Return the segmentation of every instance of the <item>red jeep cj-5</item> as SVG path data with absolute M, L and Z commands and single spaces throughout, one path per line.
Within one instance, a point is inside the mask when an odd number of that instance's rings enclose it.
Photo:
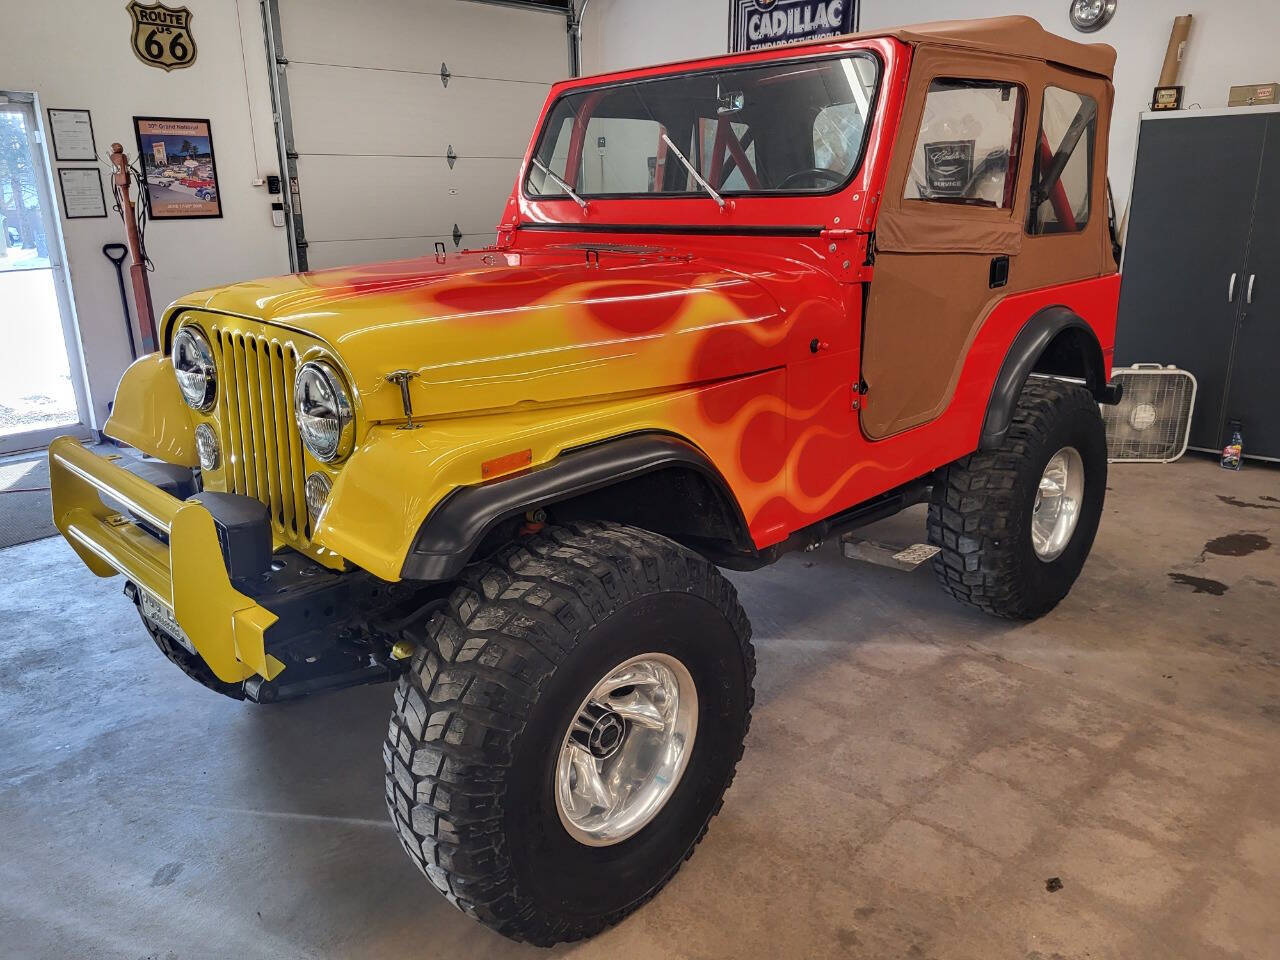
M 124 377 L 107 431 L 169 464 L 143 464 L 174 496 L 64 440 L 51 447 L 55 519 L 88 564 L 101 575 L 124 572 L 156 644 L 192 678 L 225 695 L 265 702 L 381 678 L 398 681 L 385 753 L 387 802 L 405 850 L 443 895 L 507 936 L 544 944 L 590 936 L 653 897 L 701 840 L 735 773 L 749 722 L 755 664 L 748 620 L 720 567 L 749 570 L 920 501 L 929 502 L 926 551 L 945 590 L 995 616 L 1033 619 L 1060 602 L 1080 574 L 1101 517 L 1108 465 L 1099 405 L 1119 399 L 1109 380 L 1119 281 L 1105 170 L 1114 50 L 1067 41 L 1017 18 L 926 25 L 559 83 L 552 89 L 491 248 L 237 285 L 181 299 L 164 316 L 162 355 L 140 359 Z M 132 519 L 101 503 L 95 490 L 132 505 Z
M 504 589 L 553 572 L 592 625 L 565 629 L 575 653 L 542 678 L 553 720 L 543 728 L 537 706 L 493 725 L 526 724 L 473 769 L 471 753 L 433 752 L 443 734 L 417 730 L 412 710 L 393 723 L 388 748 L 388 801 L 409 854 L 454 903 L 507 935 L 544 943 L 590 935 L 644 903 L 694 850 L 732 777 L 747 726 L 753 664 L 745 619 L 730 588 L 702 559 L 744 570 L 927 498 L 934 571 L 952 596 L 1001 617 L 1035 618 L 1064 598 L 1087 558 L 1102 511 L 1108 463 L 1098 404 L 1119 400 L 1109 380 L 1120 276 L 1106 171 L 1114 50 L 1057 38 L 1026 17 L 935 24 L 567 82 L 554 87 L 500 228 L 496 255 L 531 266 L 541 257 L 586 258 L 583 270 L 511 271 L 504 307 L 587 298 L 602 326 L 577 335 L 609 343 L 610 361 L 578 371 L 583 395 L 644 395 L 694 385 L 692 406 L 661 402 L 645 424 L 626 422 L 528 475 L 529 494 L 495 499 L 548 509 L 554 528 L 506 535 L 489 589 L 483 567 L 436 625 L 450 654 L 498 619 L 468 605 L 486 601 L 501 609 Z M 431 665 L 400 681 L 426 712 L 452 707 Z M 702 597 L 695 610 L 664 603 L 674 589 Z M 639 531 L 658 532 L 683 545 L 672 554 Z

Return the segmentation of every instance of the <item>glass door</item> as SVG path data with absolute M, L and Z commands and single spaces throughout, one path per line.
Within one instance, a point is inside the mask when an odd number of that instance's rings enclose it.
M 61 240 L 52 200 L 49 171 L 31 96 L 0 93 L 0 454 L 41 447 L 54 437 L 66 433 L 88 435 L 84 389 L 65 278 Z

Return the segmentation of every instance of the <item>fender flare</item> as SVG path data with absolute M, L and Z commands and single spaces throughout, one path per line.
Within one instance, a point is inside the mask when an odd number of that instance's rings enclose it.
M 738 547 L 754 550 L 741 507 L 721 473 L 703 452 L 678 436 L 654 432 L 628 435 L 568 451 L 546 464 L 526 472 L 481 485 L 456 488 L 435 506 L 423 521 L 402 564 L 402 579 L 441 581 L 454 579 L 472 558 L 484 539 L 498 524 L 522 514 L 648 474 L 671 468 L 689 468 L 702 475 L 723 498 L 734 515 Z
M 1094 331 L 1086 321 L 1066 306 L 1055 305 L 1041 309 L 1026 322 L 1014 339 L 1003 361 L 990 395 L 980 435 L 978 449 L 987 450 L 997 446 L 1008 431 L 1021 389 L 1052 341 L 1063 331 L 1076 330 L 1081 332 L 1078 342 L 1086 386 L 1100 402 L 1118 402 L 1118 393 L 1113 397 L 1105 376 L 1105 363 L 1101 346 Z

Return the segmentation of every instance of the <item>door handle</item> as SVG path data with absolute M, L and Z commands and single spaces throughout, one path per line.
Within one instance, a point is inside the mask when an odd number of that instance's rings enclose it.
M 1228 287 L 1228 303 L 1234 302 L 1234 293 L 1237 277 L 1237 273 L 1233 272 L 1230 276 Z
M 1256 274 L 1251 274 L 1249 277 L 1246 290 L 1246 304 L 1252 304 L 1252 300 L 1254 285 Z
M 1003 255 L 992 258 L 989 270 L 989 288 L 994 289 L 1008 285 L 1010 270 L 1010 259 L 1008 255 Z

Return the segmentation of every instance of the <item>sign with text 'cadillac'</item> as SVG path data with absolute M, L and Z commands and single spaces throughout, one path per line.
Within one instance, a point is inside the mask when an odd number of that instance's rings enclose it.
M 731 52 L 744 52 L 796 42 L 820 39 L 852 32 L 856 21 L 857 0 L 730 0 L 729 46 Z

